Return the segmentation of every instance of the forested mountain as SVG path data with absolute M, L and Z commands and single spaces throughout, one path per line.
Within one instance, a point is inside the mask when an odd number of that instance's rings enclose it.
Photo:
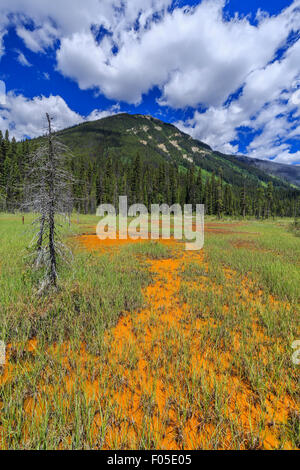
M 224 155 L 214 151 L 208 146 L 179 131 L 175 126 L 163 122 L 150 116 L 121 114 L 91 122 L 87 122 L 56 133 L 60 140 L 70 148 L 74 156 L 71 163 L 71 169 L 75 179 L 73 190 L 76 210 L 94 213 L 98 204 L 104 202 L 117 204 L 118 195 L 128 195 L 130 203 L 142 202 L 149 206 L 153 203 L 205 203 L 207 214 L 250 215 L 265 217 L 272 215 L 282 215 L 293 216 L 298 209 L 300 190 L 283 179 L 253 165 L 247 158 Z M 2 196 L 2 210 L 15 210 L 26 195 L 26 174 L 28 169 L 30 152 L 40 145 L 41 138 L 17 143 L 13 138 L 10 141 L 8 131 L 5 136 L 0 135 L 0 192 Z
M 234 158 L 236 158 L 240 161 L 246 163 L 247 165 L 254 166 L 265 172 L 270 175 L 277 177 L 299 187 L 300 187 L 300 165 L 290 165 L 277 163 L 267 160 L 261 160 L 253 158 L 242 156 L 238 156 Z

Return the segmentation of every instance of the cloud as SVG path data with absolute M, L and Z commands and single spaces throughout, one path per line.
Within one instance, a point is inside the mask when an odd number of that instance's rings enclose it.
M 32 65 L 27 59 L 24 54 L 20 51 L 18 51 L 18 55 L 17 59 L 20 64 L 27 67 L 31 67 Z
M 29 99 L 21 95 L 17 96 L 11 92 L 7 94 L 5 108 L 0 110 L 0 129 L 3 131 L 9 128 L 10 134 L 18 139 L 24 138 L 25 136 L 36 137 L 42 134 L 46 127 L 45 113 L 47 112 L 54 117 L 53 123 L 55 129 L 61 129 L 78 123 L 82 121 L 82 117 L 70 109 L 64 100 L 59 96 L 52 96 L 46 97 L 42 96 Z
M 261 16 L 259 24 L 253 27 L 246 18 L 225 20 L 223 16 L 224 0 L 205 0 L 195 8 L 178 8 L 170 12 L 165 10 L 159 21 L 153 21 L 145 27 L 137 30 L 125 30 L 104 39 L 99 45 L 91 31 L 80 31 L 62 39 L 57 55 L 58 69 L 65 75 L 76 81 L 82 89 L 97 88 L 109 98 L 136 104 L 140 102 L 143 94 L 155 86 L 160 87 L 162 92 L 160 103 L 175 108 L 196 107 L 200 104 L 208 106 L 219 106 L 244 83 L 250 73 L 265 66 L 272 60 L 277 49 L 285 43 L 289 35 L 300 24 L 300 13 L 296 7 L 300 2 L 297 0 L 294 4 L 279 15 L 271 17 Z M 117 46 L 118 53 L 113 53 L 112 46 Z
M 56 68 L 63 75 L 74 80 L 82 90 L 91 89 L 104 94 L 107 98 L 137 105 L 153 87 L 159 87 L 161 94 L 158 104 L 176 109 L 193 108 L 194 112 L 193 118 L 177 124 L 184 130 L 220 150 L 236 154 L 241 150 L 238 143 L 241 129 L 254 135 L 247 149 L 248 155 L 263 158 L 275 157 L 276 161 L 294 161 L 298 156 L 292 153 L 289 138 L 299 138 L 300 107 L 297 100 L 298 93 L 300 42 L 291 43 L 291 37 L 296 38 L 300 28 L 300 0 L 294 0 L 290 6 L 276 15 L 271 16 L 261 10 L 257 12 L 255 25 L 248 17 L 236 16 L 230 19 L 224 16 L 225 0 L 204 0 L 195 7 L 179 7 L 170 0 L 65 0 L 59 3 L 46 0 L 1 0 L 0 11 L 0 56 L 5 52 L 1 40 L 9 25 L 15 25 L 17 33 L 27 48 L 36 53 L 45 53 L 50 48 L 56 49 Z M 65 103 L 66 109 L 57 97 L 33 98 L 43 107 L 50 98 L 57 98 L 56 107 L 61 106 L 63 113 L 62 121 L 77 120 Z M 91 116 L 101 116 L 103 112 L 94 110 Z
M 22 26 L 18 26 L 16 30 L 18 35 L 24 42 L 27 48 L 34 52 L 41 52 L 48 48 L 48 47 L 52 47 L 57 36 L 57 32 L 55 28 L 50 25 L 47 21 L 42 27 L 37 28 L 33 31 L 29 30 Z
M 178 125 L 181 129 L 197 138 L 206 142 L 216 149 L 224 152 L 239 153 L 239 146 L 231 143 L 239 140 L 239 132 L 241 128 L 255 135 L 247 148 L 247 154 L 252 157 L 263 159 L 273 158 L 275 162 L 286 163 L 291 163 L 299 161 L 299 152 L 292 153 L 290 139 L 299 137 L 300 121 L 300 111 L 299 84 L 300 72 L 299 68 L 300 40 L 291 46 L 281 58 L 249 74 L 244 84 L 242 91 L 239 96 L 228 104 L 217 107 L 211 106 L 203 113 L 196 111 L 191 119 L 185 122 L 179 122 Z
M 0 106 L 4 106 L 6 102 L 6 86 L 4 81 L 0 80 Z
M 0 107 L 0 128 L 4 133 L 7 128 L 11 135 L 20 140 L 26 137 L 36 137 L 42 135 L 46 129 L 46 122 L 45 115 L 47 111 L 53 118 L 53 126 L 55 130 L 59 130 L 87 121 L 99 119 L 116 113 L 120 110 L 117 105 L 107 110 L 95 110 L 86 117 L 79 114 L 70 109 L 62 97 L 50 95 L 49 97 L 41 96 L 35 97 L 31 99 L 9 92 L 6 97 L 5 109 Z
M 57 53 L 57 68 L 63 75 L 71 78 L 76 81 L 81 89 L 96 88 L 109 98 L 136 104 L 140 102 L 142 93 L 146 93 L 153 86 L 166 79 L 168 72 L 164 66 L 165 56 L 161 50 L 161 63 L 159 67 L 153 61 L 158 50 L 153 48 L 150 54 L 152 38 L 148 36 L 149 20 L 157 9 L 165 12 L 165 7 L 171 4 L 171 0 L 150 0 L 142 2 L 138 0 L 125 3 L 123 14 L 118 13 L 111 24 L 105 22 L 112 36 L 105 36 L 99 45 L 93 32 L 82 30 L 76 32 L 70 36 L 62 37 L 60 47 Z M 138 12 L 138 21 L 140 28 L 135 31 L 133 27 L 137 19 Z M 162 28 L 161 24 L 154 21 L 150 24 Z M 138 46 L 144 38 L 147 44 Z M 118 53 L 114 54 L 114 48 L 118 49 Z M 156 37 L 156 44 L 160 37 Z M 163 49 L 166 50 L 167 43 Z
M 17 32 L 24 41 L 27 47 L 34 52 L 39 52 L 53 45 L 55 39 L 60 39 L 64 37 L 68 37 L 77 32 L 89 32 L 94 25 L 96 29 L 102 25 L 118 36 L 133 25 L 138 17 L 144 26 L 153 13 L 162 10 L 173 2 L 169 0 L 84 0 L 64 0 L 60 2 L 45 0 L 1 0 L 0 9 L 0 24 L 4 25 L 13 24 L 17 25 Z
M 85 121 L 93 121 L 97 120 L 114 115 L 119 113 L 120 112 L 120 108 L 119 104 L 115 104 L 117 105 L 114 105 L 110 108 L 106 110 L 102 110 L 96 109 L 91 112 L 85 119 Z
M 4 53 L 5 49 L 4 48 L 3 40 L 4 36 L 4 33 L 0 31 L 0 59 Z

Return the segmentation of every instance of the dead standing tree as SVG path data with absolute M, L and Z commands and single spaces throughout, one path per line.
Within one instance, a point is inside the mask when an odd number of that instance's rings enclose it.
M 27 209 L 39 214 L 33 223 L 38 226 L 32 244 L 34 264 L 36 268 L 44 269 L 44 274 L 41 285 L 40 292 L 51 287 L 57 288 L 57 270 L 58 260 L 65 257 L 66 253 L 66 249 L 60 240 L 58 229 L 61 225 L 57 220 L 57 215 L 65 215 L 71 213 L 73 206 L 72 188 L 73 182 L 73 178 L 71 174 L 68 170 L 68 163 L 71 157 L 70 151 L 66 146 L 62 144 L 52 131 L 51 120 L 50 115 L 46 113 L 48 129 L 46 142 L 38 148 L 31 158 L 31 169 L 29 173 L 27 190 L 28 198 L 25 204 Z

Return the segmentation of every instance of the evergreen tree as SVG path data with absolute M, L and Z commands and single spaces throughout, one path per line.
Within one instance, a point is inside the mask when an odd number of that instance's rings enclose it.
M 263 215 L 264 195 L 264 191 L 263 187 L 259 187 L 257 191 L 257 195 L 256 212 L 257 210 L 256 214 L 258 219 L 261 219 Z
M 189 168 L 187 179 L 187 203 L 192 205 L 194 211 L 195 208 L 196 202 L 196 188 L 195 171 L 195 167 L 194 165 Z
M 233 199 L 233 195 L 231 187 L 228 185 L 226 185 L 224 195 L 224 209 L 226 214 L 229 215 L 233 215 L 234 210 Z
M 267 200 L 267 217 L 268 219 L 271 215 L 273 202 L 273 186 L 272 182 L 269 182 L 267 188 L 267 192 L 266 196 Z
M 217 185 L 217 192 L 216 190 L 217 195 L 216 202 L 216 212 L 219 219 L 221 219 L 223 211 L 223 194 L 222 185 L 222 181 L 220 178 Z
M 202 172 L 201 167 L 198 172 L 196 184 L 196 203 L 201 204 L 202 204 L 203 200 L 203 185 Z
M 241 190 L 240 197 L 240 204 L 241 214 L 245 219 L 246 215 L 247 204 L 246 195 L 246 189 L 245 182 Z
M 134 161 L 132 175 L 132 182 L 131 186 L 132 202 L 133 204 L 140 203 L 142 203 L 143 195 L 143 191 L 142 166 L 140 154 L 138 153 Z

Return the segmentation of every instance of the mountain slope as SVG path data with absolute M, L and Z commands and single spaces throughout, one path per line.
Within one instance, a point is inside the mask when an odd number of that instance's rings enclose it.
M 193 163 L 209 173 L 216 172 L 222 170 L 224 179 L 228 183 L 238 186 L 242 186 L 246 180 L 247 184 L 256 185 L 265 185 L 271 180 L 276 187 L 288 188 L 291 183 L 300 187 L 299 168 L 294 169 L 299 171 L 294 174 L 291 167 L 287 165 L 277 165 L 273 163 L 264 161 L 254 161 L 246 157 L 236 157 L 215 152 L 207 145 L 182 132 L 174 126 L 163 122 L 150 116 L 120 114 L 91 122 L 87 122 L 64 130 L 57 133 L 61 138 L 72 150 L 74 155 L 92 159 L 105 159 L 108 155 L 123 162 L 133 159 L 138 152 L 146 163 L 157 165 L 164 161 L 174 162 L 178 165 L 187 168 Z
M 270 175 L 274 176 L 287 181 L 292 184 L 300 187 L 300 166 L 283 164 L 272 162 L 268 160 L 263 160 L 251 158 L 243 156 L 237 156 L 236 158 L 240 161 L 246 163 L 247 165 L 254 166 L 265 172 Z

